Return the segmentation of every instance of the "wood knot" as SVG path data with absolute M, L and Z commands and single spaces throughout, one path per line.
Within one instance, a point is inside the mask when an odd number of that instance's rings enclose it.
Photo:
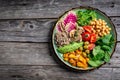
M 110 7 L 112 7 L 113 8 L 115 4 L 116 3 L 112 2 Z
M 28 26 L 32 29 L 33 29 L 33 25 Z

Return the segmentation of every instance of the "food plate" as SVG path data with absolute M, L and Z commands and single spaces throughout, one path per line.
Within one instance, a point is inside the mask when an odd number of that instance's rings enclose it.
M 83 71 L 90 70 L 97 68 L 104 64 L 104 63 L 109 62 L 112 55 L 116 46 L 116 42 L 117 38 L 115 27 L 111 20 L 110 19 L 106 14 L 99 10 L 91 7 L 77 7 L 79 8 L 74 8 L 70 10 L 65 12 L 62 16 L 59 17 L 56 23 L 52 32 L 52 44 L 54 52 L 54 54 L 58 62 L 66 67 L 71 70 Z

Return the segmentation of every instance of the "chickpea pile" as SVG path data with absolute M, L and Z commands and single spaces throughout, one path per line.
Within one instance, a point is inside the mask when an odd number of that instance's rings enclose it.
M 88 63 L 89 59 L 87 56 L 88 53 L 89 55 L 90 51 L 86 49 L 85 50 L 86 46 L 90 43 L 86 42 L 83 47 L 81 47 L 78 49 L 72 52 L 67 53 L 63 54 L 63 56 L 64 60 L 68 62 L 73 66 L 74 66 L 86 69 L 88 67 Z M 83 51 L 83 49 L 84 49 L 84 50 Z
M 94 33 L 98 36 L 98 38 L 103 36 L 109 34 L 111 29 L 108 25 L 107 27 L 107 23 L 103 20 L 99 19 L 98 20 L 94 19 L 94 20 L 90 22 L 90 24 L 92 27 L 93 28 L 92 31 Z

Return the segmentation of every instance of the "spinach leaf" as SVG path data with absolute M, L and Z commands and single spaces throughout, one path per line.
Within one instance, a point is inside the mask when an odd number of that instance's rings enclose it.
M 102 38 L 102 42 L 107 45 L 109 45 L 112 35 L 110 34 L 107 35 L 103 37 Z
M 89 60 L 88 63 L 90 66 L 95 67 L 96 67 L 102 64 L 103 62 L 98 60 L 96 61 Z
M 105 54 L 106 53 L 102 50 L 99 50 L 101 51 L 95 56 L 97 59 L 98 60 L 102 60 L 104 58 Z
M 99 53 L 100 49 L 100 46 L 96 46 L 93 50 L 92 54 L 95 56 Z
M 104 44 L 101 48 L 106 51 L 110 51 L 111 48 L 109 46 L 105 45 Z
M 96 60 L 102 60 L 104 58 L 104 54 L 106 53 L 102 49 L 100 49 L 100 47 L 97 46 L 97 48 L 94 49 L 93 54 L 94 56 L 91 58 L 91 60 L 97 61 Z M 95 55 L 94 54 L 95 54 Z
M 105 53 L 105 57 L 104 60 L 105 62 L 109 62 L 110 60 L 110 54 L 109 53 Z

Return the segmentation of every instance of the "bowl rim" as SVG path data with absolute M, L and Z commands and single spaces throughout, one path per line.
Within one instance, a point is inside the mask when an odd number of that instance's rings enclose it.
M 105 62 L 99 66 L 97 67 L 95 67 L 88 69 L 72 68 L 74 67 L 70 66 L 63 61 L 62 61 L 60 57 L 59 59 L 59 57 L 55 51 L 53 39 L 54 37 L 54 31 L 56 27 L 56 25 L 61 18 L 67 13 L 72 10 L 79 9 L 88 9 L 95 10 L 101 13 L 104 17 L 108 19 L 114 30 L 115 37 L 114 35 L 115 41 L 114 46 L 112 52 L 111 53 L 110 60 L 115 50 L 117 42 L 117 33 L 115 27 L 115 26 L 111 20 L 109 16 L 107 16 L 107 14 L 96 8 L 95 8 L 88 6 L 82 6 L 78 7 L 72 8 L 64 12 L 62 15 L 57 18 L 57 20 L 54 25 L 52 29 L 52 33 L 51 40 L 50 40 L 52 44 L 51 43 L 52 46 L 51 47 L 53 54 L 53 55 L 57 62 L 59 62 L 60 65 L 61 63 L 61 65 L 66 67 L 64 68 L 66 68 L 73 71 L 89 71 L 99 68 L 103 65 L 107 63 Z

